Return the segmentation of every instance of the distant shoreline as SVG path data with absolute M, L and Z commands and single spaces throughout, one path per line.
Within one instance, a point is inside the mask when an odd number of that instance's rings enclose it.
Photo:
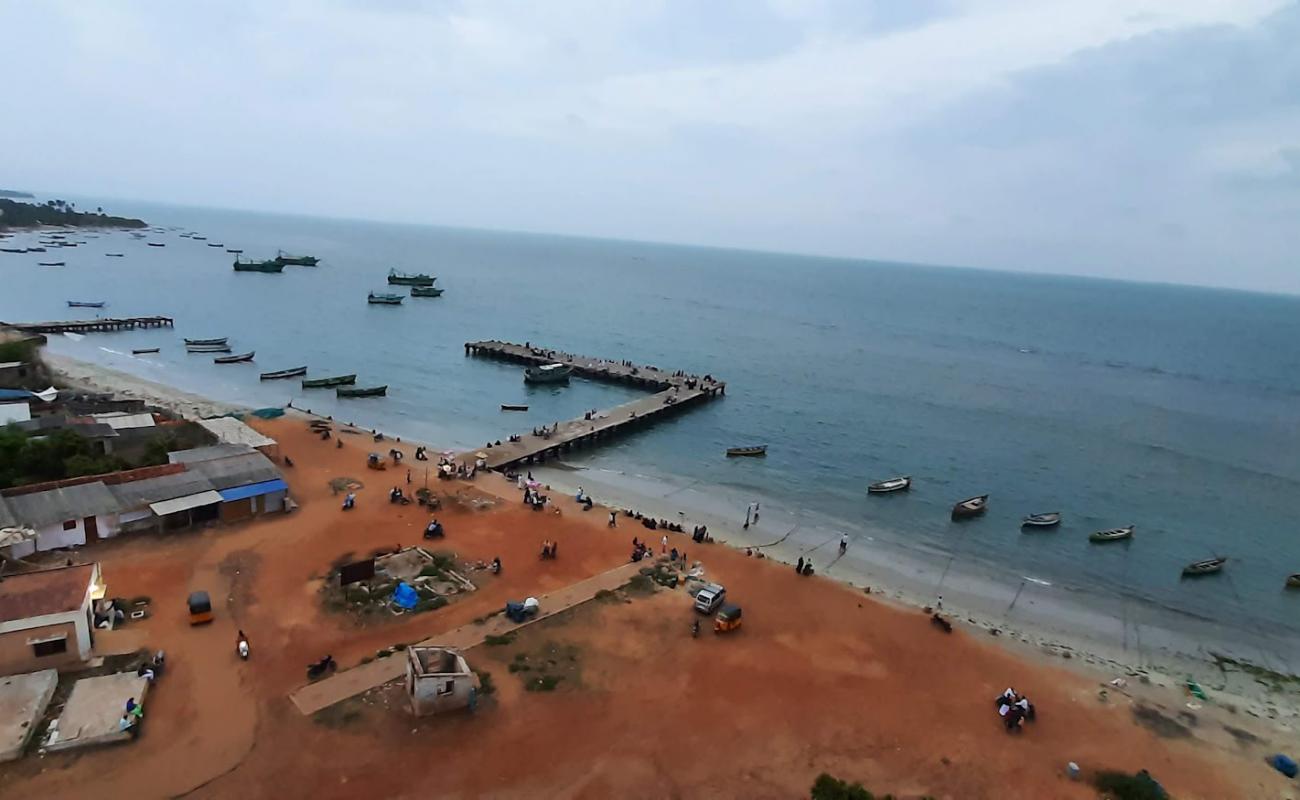
M 25 192 L 13 190 L 0 189 L 0 198 L 15 199 L 34 199 L 35 195 Z
M 44 204 L 30 203 L 0 198 L 0 230 L 29 229 L 43 226 L 139 229 L 149 227 L 143 220 L 134 218 L 111 216 L 98 209 L 94 212 L 77 211 L 74 205 L 54 200 Z

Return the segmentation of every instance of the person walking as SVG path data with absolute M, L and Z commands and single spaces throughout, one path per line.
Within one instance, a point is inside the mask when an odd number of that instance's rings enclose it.
M 848 545 L 848 538 L 846 533 L 842 533 L 840 538 L 839 549 L 840 554 L 842 555 L 846 553 Z
M 661 554 L 666 554 L 668 546 L 668 538 L 665 534 L 661 540 Z
M 608 527 L 612 528 L 616 527 L 617 511 L 610 511 Z

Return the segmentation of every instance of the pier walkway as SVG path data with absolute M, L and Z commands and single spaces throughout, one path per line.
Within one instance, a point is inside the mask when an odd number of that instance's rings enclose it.
M 624 362 L 570 354 L 542 348 L 496 341 L 465 343 L 466 354 L 534 365 L 561 363 L 573 366 L 574 374 L 595 380 L 628 384 L 655 391 L 652 395 L 601 411 L 592 417 L 560 422 L 548 427 L 545 434 L 521 433 L 520 441 L 503 443 L 459 455 L 458 461 L 468 464 L 482 459 L 490 469 L 501 469 L 541 462 L 578 448 L 604 441 L 620 433 L 638 429 L 711 399 L 725 395 L 726 383 L 709 376 L 700 377 L 670 372 L 655 367 L 630 365 Z
M 9 328 L 29 333 L 54 334 L 69 332 L 84 334 L 89 333 L 112 332 L 142 328 L 154 328 L 173 327 L 174 321 L 172 317 L 158 316 L 123 318 L 103 318 L 63 321 L 33 322 L 29 323 L 17 322 L 0 322 L 0 328 Z

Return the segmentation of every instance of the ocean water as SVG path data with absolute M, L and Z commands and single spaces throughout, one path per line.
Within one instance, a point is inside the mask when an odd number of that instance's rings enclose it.
M 319 255 L 318 268 L 288 267 L 282 275 L 233 273 L 226 250 L 167 234 L 148 237 L 168 246 L 154 249 L 124 233 L 105 234 L 54 254 L 0 254 L 0 320 L 63 319 L 98 313 L 66 308 L 65 300 L 107 300 L 105 315 L 165 314 L 177 318 L 176 329 L 54 340 L 53 349 L 212 396 L 261 406 L 286 402 L 447 447 L 469 447 L 631 398 L 634 390 L 576 380 L 565 388 L 527 388 L 517 367 L 463 356 L 465 340 L 499 338 L 716 375 L 728 380 L 728 397 L 574 459 L 589 468 L 755 500 L 795 520 L 806 514 L 857 539 L 876 537 L 1089 592 L 1125 597 L 1250 629 L 1300 629 L 1300 593 L 1283 590 L 1286 574 L 1300 571 L 1300 530 L 1293 509 L 1300 492 L 1300 297 L 636 243 L 280 216 L 81 199 L 109 210 L 196 232 L 257 258 L 282 250 Z M 302 391 L 296 381 L 259 383 L 256 373 L 302 364 L 315 376 L 357 372 L 359 385 L 389 384 L 386 399 L 339 401 L 328 391 Z M 436 273 L 447 294 L 394 308 L 367 306 L 366 291 L 383 289 L 388 268 Z M 236 351 L 256 350 L 256 365 L 219 366 L 183 351 L 184 337 L 230 336 Z M 955 501 L 985 492 L 992 497 L 985 518 L 955 525 L 947 513 Z M 1200 580 L 1180 580 L 1183 564 L 1218 554 L 1231 558 L 1225 573 Z M 906 496 L 866 497 L 866 483 L 904 473 L 915 480 Z M 1062 511 L 1066 521 L 1052 532 L 1022 534 L 1020 518 L 1039 511 Z M 1092 546 L 1088 532 L 1126 524 L 1138 526 L 1130 543 Z M 725 459 L 726 446 L 769 444 L 767 459 Z M 501 413 L 499 403 L 529 403 L 528 414 Z M 131 357 L 131 348 L 162 346 L 158 356 Z M 39 268 L 36 261 L 62 259 L 65 268 Z

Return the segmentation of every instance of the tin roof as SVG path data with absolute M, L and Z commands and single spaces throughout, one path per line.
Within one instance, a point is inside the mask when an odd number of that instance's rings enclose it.
M 259 452 L 253 451 L 242 455 L 188 464 L 189 472 L 199 474 L 207 478 L 217 490 L 274 480 L 281 477 L 280 472 L 268 458 Z
M 212 490 L 212 483 L 203 475 L 188 471 L 181 473 L 128 482 L 109 487 L 120 503 L 123 510 L 141 509 L 151 504 Z
M 105 484 L 98 482 L 71 486 L 5 498 L 11 513 L 18 523 L 38 528 L 55 523 L 103 514 L 119 513 L 122 505 Z
M 218 417 L 198 420 L 198 424 L 216 436 L 219 441 L 224 444 L 241 444 L 256 448 L 276 444 L 274 440 L 258 432 L 240 420 L 230 417 Z
M 214 460 L 255 453 L 256 451 L 248 445 L 240 444 L 218 444 L 205 447 L 194 448 L 186 450 L 169 452 L 168 456 L 169 462 L 174 463 L 192 464 L 199 462 Z

